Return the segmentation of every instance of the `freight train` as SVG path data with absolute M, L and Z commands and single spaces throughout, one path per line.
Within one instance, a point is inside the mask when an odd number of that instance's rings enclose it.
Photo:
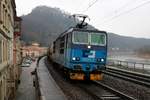
M 70 28 L 66 31 L 59 35 L 59 36 L 53 43 L 49 51 L 50 51 L 49 54 L 48 54 L 51 60 L 56 63 L 59 64 L 59 68 L 61 66 L 67 78 L 74 80 L 102 80 L 103 78 L 102 70 L 105 70 L 106 66 L 107 50 L 107 34 L 105 31 L 91 30 L 84 28 L 85 24 L 83 26 L 83 21 L 82 23 L 77 25 L 76 27 L 72 27 Z M 85 17 L 83 17 L 83 20 L 85 20 Z

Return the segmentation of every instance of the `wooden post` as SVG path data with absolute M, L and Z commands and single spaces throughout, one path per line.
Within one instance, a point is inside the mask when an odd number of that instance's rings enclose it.
M 134 61 L 133 65 L 134 63 L 134 69 L 135 71 L 135 67 L 136 63 Z
M 127 63 L 127 67 L 129 67 L 128 64 L 128 62 L 125 63 Z
M 143 68 L 143 72 L 144 70 L 144 63 L 142 64 L 143 66 L 142 65 Z
M 122 61 L 119 61 L 119 65 L 121 66 Z

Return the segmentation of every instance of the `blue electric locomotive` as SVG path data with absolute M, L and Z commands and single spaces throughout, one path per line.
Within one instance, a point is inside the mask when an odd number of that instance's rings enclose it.
M 76 28 L 71 28 L 65 32 L 60 35 L 53 43 L 52 49 L 51 52 L 51 58 L 53 61 L 54 62 L 59 64 L 69 78 L 75 80 L 102 80 L 103 75 L 101 71 L 105 69 L 107 53 L 107 34 L 105 31 L 91 30 L 80 28 L 74 27 Z

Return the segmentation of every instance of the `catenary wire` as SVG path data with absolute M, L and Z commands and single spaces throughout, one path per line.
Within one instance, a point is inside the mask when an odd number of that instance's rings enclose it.
M 106 20 L 101 23 L 102 24 L 109 21 L 109 22 L 123 15 L 131 12 L 141 7 L 150 3 L 150 1 L 146 1 L 148 2 L 145 2 L 133 8 L 123 12 L 115 16 L 112 16 L 111 19 Z

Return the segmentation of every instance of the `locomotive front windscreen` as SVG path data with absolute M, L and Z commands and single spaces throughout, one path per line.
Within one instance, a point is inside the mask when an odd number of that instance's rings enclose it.
M 99 32 L 95 33 L 97 32 L 89 32 L 75 31 L 73 34 L 73 39 L 72 39 L 74 44 L 85 44 L 98 45 L 105 46 L 106 44 L 106 34 L 102 33 L 97 33 Z
M 88 32 L 83 32 L 77 31 L 79 32 L 75 31 L 73 34 L 73 43 L 80 44 L 88 44 Z
M 94 45 L 105 45 L 106 43 L 105 44 L 106 40 L 106 35 L 104 34 L 96 33 L 92 33 L 90 34 L 91 38 L 90 37 L 91 41 L 91 44 Z

